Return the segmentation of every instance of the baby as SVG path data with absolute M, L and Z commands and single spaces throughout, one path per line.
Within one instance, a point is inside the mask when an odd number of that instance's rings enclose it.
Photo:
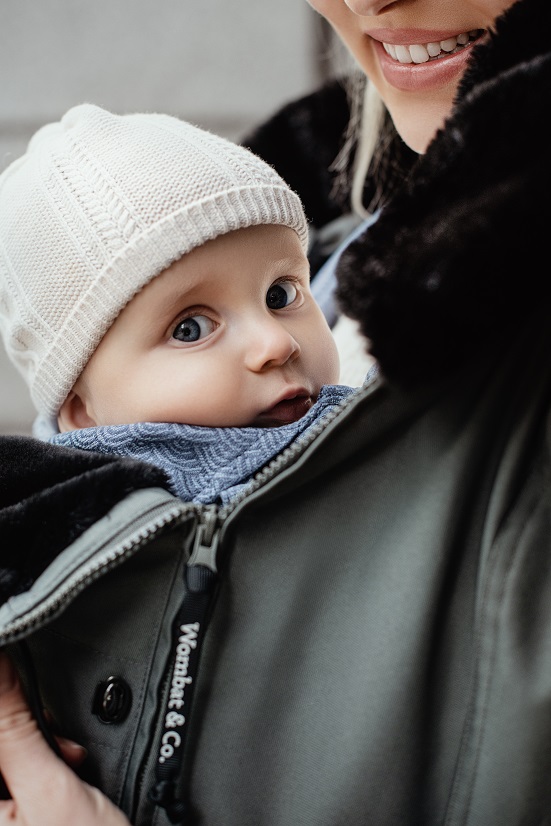
M 35 133 L 24 156 L 10 165 L 0 176 L 0 327 L 8 355 L 24 377 L 39 415 L 34 435 L 60 445 L 132 456 L 164 468 L 177 495 L 197 502 L 224 502 L 233 497 L 258 469 L 350 395 L 352 389 L 335 385 L 339 372 L 337 351 L 329 328 L 310 291 L 306 220 L 299 199 L 270 166 L 244 148 L 173 117 L 157 114 L 116 115 L 85 103 L 68 111 L 60 122 L 47 125 Z

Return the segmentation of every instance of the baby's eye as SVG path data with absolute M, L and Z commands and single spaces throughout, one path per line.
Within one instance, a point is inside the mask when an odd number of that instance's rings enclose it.
M 194 343 L 213 332 L 216 327 L 216 323 L 206 316 L 202 315 L 196 315 L 185 318 L 178 323 L 173 331 L 172 336 L 176 340 L 187 343 Z
M 269 309 L 275 310 L 283 308 L 294 302 L 297 296 L 297 289 L 295 284 L 289 281 L 275 283 L 271 285 L 266 294 L 266 303 Z

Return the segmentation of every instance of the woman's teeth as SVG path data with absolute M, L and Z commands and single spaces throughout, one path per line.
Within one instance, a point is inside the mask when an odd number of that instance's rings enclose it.
M 385 43 L 382 44 L 386 52 L 395 60 L 404 64 L 421 64 L 426 62 L 444 57 L 461 50 L 469 43 L 480 37 L 482 30 L 474 30 L 437 42 L 430 42 L 425 44 L 403 45 L 397 45 Z

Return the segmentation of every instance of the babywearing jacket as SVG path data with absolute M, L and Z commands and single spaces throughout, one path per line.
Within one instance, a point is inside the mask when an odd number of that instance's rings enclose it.
M 257 475 L 252 488 L 230 510 L 184 503 L 167 490 L 165 476 L 143 463 L 11 437 L 0 440 L 0 535 L 3 605 L 0 611 L 1 637 L 65 735 L 85 744 L 89 753 L 82 772 L 122 807 L 136 826 L 195 823 L 211 826 L 420 826 L 512 826 L 547 823 L 551 809 L 551 485 L 549 412 L 551 397 L 551 285 L 545 269 L 551 177 L 544 109 L 551 92 L 550 6 L 537 0 L 521 0 L 501 18 L 496 36 L 478 49 L 451 118 L 370 229 L 349 250 L 339 272 L 341 301 L 362 326 L 380 363 L 380 373 L 296 450 L 285 450 Z M 308 124 L 312 98 L 296 105 L 294 123 Z M 293 131 L 296 147 L 305 136 Z

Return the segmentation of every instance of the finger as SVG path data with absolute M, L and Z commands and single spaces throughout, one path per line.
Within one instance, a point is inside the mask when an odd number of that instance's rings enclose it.
M 16 798 L 19 787 L 24 787 L 28 791 L 29 753 L 39 762 L 44 761 L 44 765 L 60 763 L 43 738 L 25 700 L 17 674 L 11 661 L 4 652 L 0 652 L 0 771 L 12 796 Z
M 88 753 L 85 747 L 69 739 L 58 736 L 57 735 L 56 740 L 58 744 L 63 758 L 66 763 L 72 767 L 78 767 L 85 759 Z
M 59 748 L 61 755 L 67 764 L 74 768 L 79 766 L 86 757 L 88 753 L 85 747 L 79 744 L 74 741 L 59 735 L 54 735 L 55 740 Z M 47 708 L 42 708 L 42 714 L 44 719 L 51 729 L 54 727 L 54 720 L 52 714 Z
M 124 815 L 112 802 L 98 790 L 79 780 L 77 776 L 50 748 L 39 730 L 26 702 L 15 670 L 10 660 L 4 653 L 0 651 L 0 770 L 12 795 L 13 801 L 0 802 L 0 826 L 22 824 L 29 826 L 60 826 L 60 824 L 77 823 L 81 826 L 131 826 Z

